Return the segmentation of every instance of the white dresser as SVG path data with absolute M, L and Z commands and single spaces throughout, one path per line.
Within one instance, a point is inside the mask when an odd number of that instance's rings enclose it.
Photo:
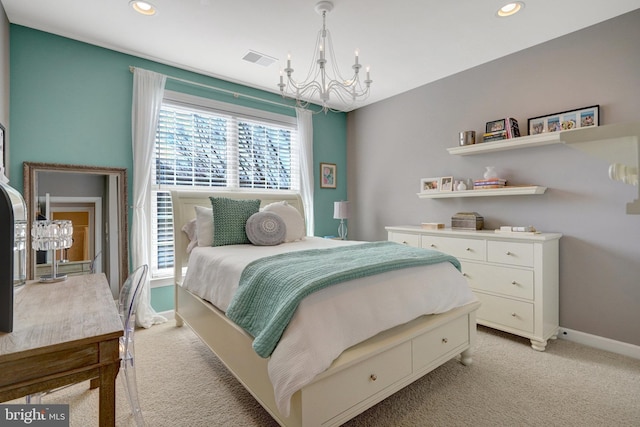
M 437 250 L 453 255 L 460 260 L 463 273 L 482 305 L 477 312 L 477 323 L 493 328 L 529 338 L 533 349 L 544 352 L 548 340 L 557 338 L 559 323 L 559 241 L 562 235 L 558 233 L 498 233 L 491 230 L 456 230 L 448 229 L 430 230 L 415 226 L 388 226 L 388 240 L 413 246 Z

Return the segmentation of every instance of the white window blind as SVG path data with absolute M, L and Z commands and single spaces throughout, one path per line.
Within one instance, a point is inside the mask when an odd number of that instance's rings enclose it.
M 202 100 L 202 105 L 195 105 L 191 96 L 186 103 L 165 99 L 161 108 L 156 138 L 152 176 L 152 209 L 151 234 L 152 272 L 154 276 L 171 275 L 173 266 L 173 227 L 170 196 L 169 191 L 173 189 L 220 187 L 231 189 L 290 190 L 299 191 L 299 157 L 296 126 L 290 117 L 283 116 L 281 121 L 275 114 L 231 106 L 227 112 L 218 104 L 213 108 L 208 100 Z

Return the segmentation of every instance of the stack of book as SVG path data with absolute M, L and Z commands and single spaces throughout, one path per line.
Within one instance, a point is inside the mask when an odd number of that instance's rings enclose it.
M 487 132 L 483 134 L 483 142 L 489 142 L 493 141 L 500 140 L 508 139 L 507 131 L 502 130 L 504 131 L 501 131 Z
M 491 189 L 502 188 L 506 186 L 506 179 L 496 178 L 491 178 L 485 179 L 474 180 L 474 190 L 483 189 Z

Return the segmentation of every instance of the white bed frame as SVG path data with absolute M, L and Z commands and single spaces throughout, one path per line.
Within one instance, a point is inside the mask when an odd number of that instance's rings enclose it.
M 303 213 L 302 202 L 299 196 L 293 193 L 219 192 L 174 191 L 172 195 L 175 248 L 175 316 L 177 326 L 189 325 L 193 330 L 280 425 L 288 427 L 339 426 L 367 409 L 460 354 L 460 362 L 469 366 L 476 337 L 476 324 L 475 313 L 480 303 L 469 304 L 443 314 L 423 316 L 408 323 L 388 330 L 344 351 L 325 372 L 317 376 L 314 381 L 293 395 L 290 416 L 285 418 L 277 409 L 272 386 L 267 373 L 267 360 L 258 356 L 252 348 L 252 337 L 232 322 L 216 307 L 182 288 L 183 273 L 188 261 L 187 246 L 189 242 L 185 233 L 181 231 L 182 226 L 195 217 L 195 206 L 211 206 L 209 196 L 229 197 L 236 199 L 260 199 L 263 205 L 276 201 L 285 200 Z

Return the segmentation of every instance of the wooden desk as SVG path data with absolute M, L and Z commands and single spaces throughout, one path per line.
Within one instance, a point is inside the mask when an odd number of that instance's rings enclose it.
M 95 378 L 99 386 L 99 426 L 115 426 L 115 382 L 120 366 L 119 337 L 123 336 L 123 326 L 107 281 L 104 274 L 70 276 L 66 281 L 54 283 L 29 282 L 23 287 L 15 290 L 14 331 L 10 333 L 0 333 L 0 402 Z

